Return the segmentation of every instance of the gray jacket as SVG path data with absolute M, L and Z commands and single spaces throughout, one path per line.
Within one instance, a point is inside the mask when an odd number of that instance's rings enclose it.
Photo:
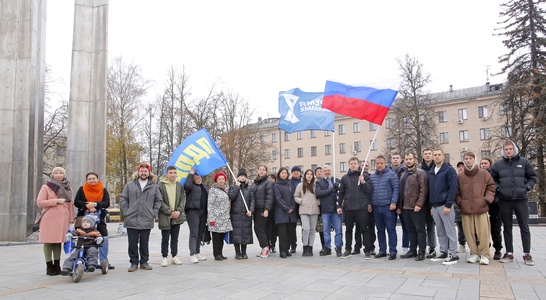
M 152 229 L 154 226 L 154 219 L 158 214 L 162 201 L 162 196 L 158 187 L 150 178 L 142 191 L 138 179 L 127 183 L 124 188 L 120 197 L 120 203 L 121 211 L 124 217 L 124 227 L 127 228 L 142 230 L 143 229 Z

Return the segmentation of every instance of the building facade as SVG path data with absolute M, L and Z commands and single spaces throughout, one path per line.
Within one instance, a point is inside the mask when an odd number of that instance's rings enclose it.
M 299 165 L 302 170 L 311 169 L 327 164 L 331 165 L 336 177 L 340 177 L 348 171 L 348 159 L 355 156 L 364 161 L 369 148 L 369 160 L 371 164 L 371 170 L 375 169 L 375 157 L 381 154 L 390 158 L 388 143 L 386 136 L 388 130 L 385 126 L 388 122 L 389 114 L 382 127 L 367 121 L 336 115 L 335 120 L 334 132 L 314 130 L 296 132 L 289 134 L 282 130 L 278 129 L 279 118 L 271 118 L 258 121 L 263 134 L 264 141 L 272 143 L 270 160 L 264 164 L 269 168 L 270 173 L 276 173 L 280 167 L 286 167 L 290 170 L 292 166 Z M 498 149 L 491 149 L 490 140 L 494 134 L 505 134 L 502 129 L 502 108 L 499 104 L 503 93 L 503 84 L 487 84 L 483 86 L 430 94 L 433 101 L 432 105 L 436 113 L 437 139 L 446 156 L 446 161 L 453 165 L 462 160 L 462 156 L 465 151 L 471 150 L 475 151 L 478 158 L 488 157 L 494 160 L 498 158 L 499 153 Z M 377 130 L 377 140 L 372 140 Z

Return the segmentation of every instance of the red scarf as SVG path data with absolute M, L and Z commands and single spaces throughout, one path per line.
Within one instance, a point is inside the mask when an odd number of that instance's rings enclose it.
M 96 184 L 91 185 L 87 183 L 84 184 L 83 189 L 85 197 L 88 202 L 102 202 L 104 194 L 104 190 L 102 182 L 100 182 L 100 181 Z

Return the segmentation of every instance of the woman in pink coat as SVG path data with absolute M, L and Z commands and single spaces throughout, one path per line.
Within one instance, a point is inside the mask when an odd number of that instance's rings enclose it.
M 66 171 L 60 167 L 55 167 L 52 172 L 50 180 L 42 186 L 37 197 L 37 203 L 38 207 L 42 208 L 42 217 L 40 223 L 39 238 L 39 242 L 44 243 L 44 254 L 47 267 L 46 272 L 47 275 L 60 275 L 61 271 L 60 260 L 62 243 L 68 230 L 69 224 L 73 223 L 74 211 L 74 206 L 72 200 L 72 192 L 69 181 L 65 177 Z

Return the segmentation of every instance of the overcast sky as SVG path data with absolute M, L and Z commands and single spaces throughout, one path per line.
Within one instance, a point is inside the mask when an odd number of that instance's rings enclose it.
M 424 1 L 392 0 L 388 1 L 340 0 L 335 1 L 307 0 L 246 1 L 232 0 L 191 1 L 143 0 L 110 0 L 109 5 L 109 59 L 120 56 L 139 65 L 145 78 L 154 81 L 154 87 L 149 90 L 148 99 L 155 99 L 162 89 L 168 69 L 173 66 L 181 70 L 184 65 L 189 76 L 193 97 L 203 97 L 212 85 L 236 92 L 257 109 L 256 117 L 278 117 L 278 92 L 297 87 L 306 92 L 323 92 L 326 79 L 336 79 L 351 82 L 365 82 L 400 76 L 395 58 L 401 58 L 407 53 L 418 58 L 431 76 L 430 92 L 447 91 L 452 84 L 455 90 L 486 84 L 488 65 L 491 73 L 498 73 L 502 66 L 498 64 L 498 57 L 506 52 L 500 37 L 492 36 L 498 26 L 501 0 Z M 49 0 L 46 40 L 46 61 L 52 68 L 54 75 L 65 80 L 65 86 L 59 88 L 62 94 L 68 95 L 70 75 L 74 1 L 60 0 Z M 502 83 L 505 77 L 488 75 L 491 83 Z

